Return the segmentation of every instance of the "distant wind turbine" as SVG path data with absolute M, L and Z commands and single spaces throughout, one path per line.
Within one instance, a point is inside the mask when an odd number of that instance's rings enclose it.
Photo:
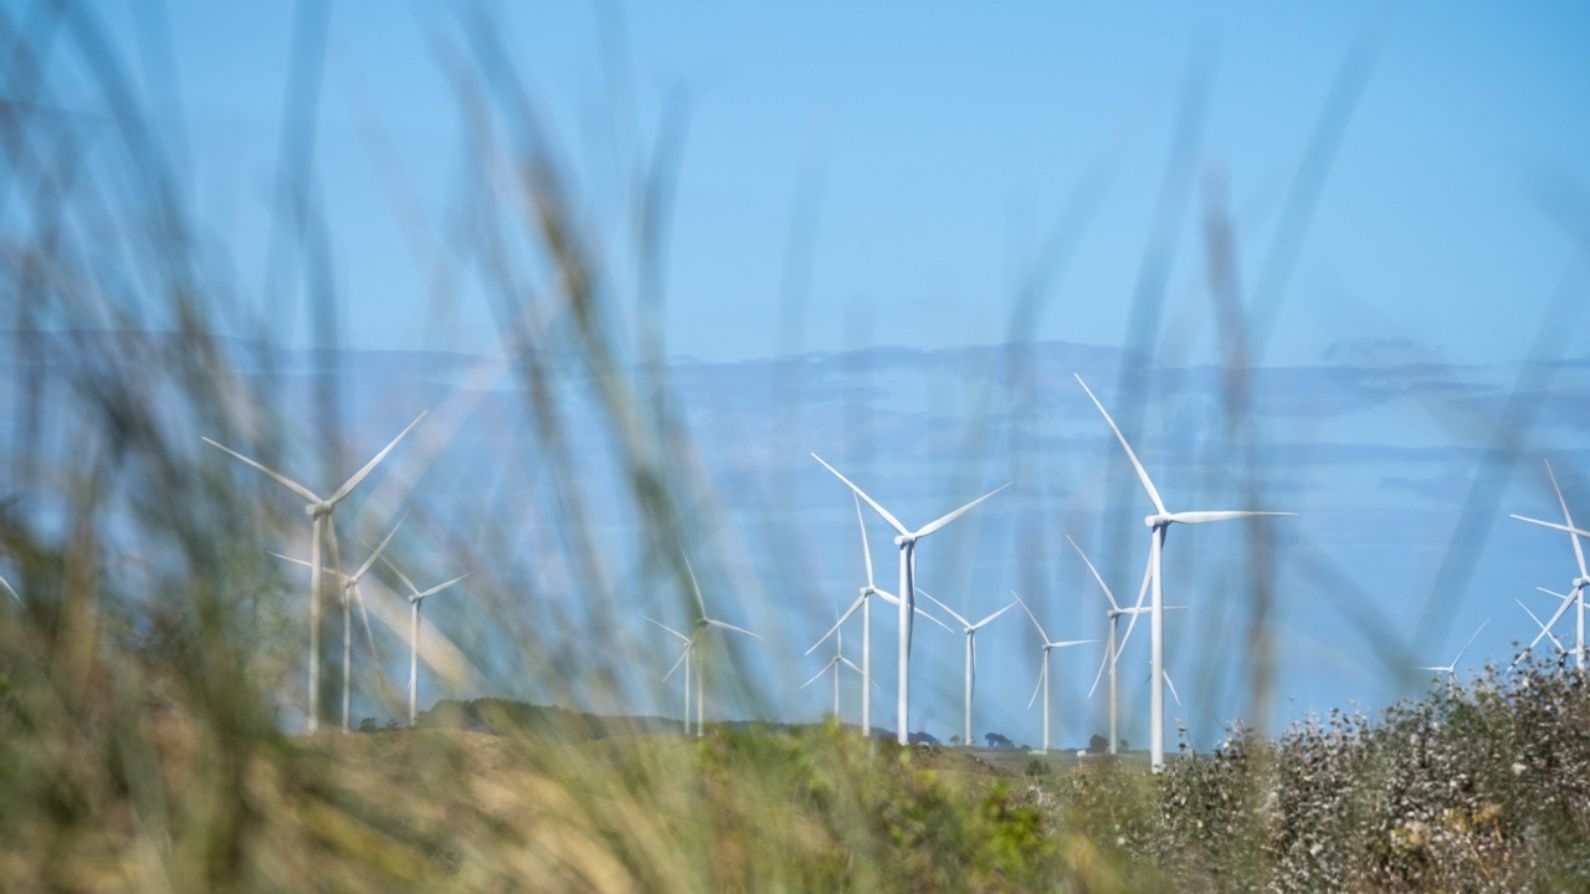
M 340 557 L 337 550 L 332 514 L 338 504 L 349 495 L 426 415 L 423 411 L 365 465 L 333 492 L 329 498 L 322 498 L 299 483 L 207 437 L 202 438 L 203 442 L 262 472 L 282 485 L 306 502 L 305 510 L 311 519 L 310 643 L 308 661 L 308 687 L 309 697 L 307 731 L 311 735 L 318 732 L 320 711 L 319 688 L 319 643 L 322 540 L 329 534 L 333 563 L 340 574 Z
M 836 722 L 842 724 L 840 674 L 841 669 L 850 669 L 863 677 L 863 687 L 867 682 L 861 668 L 856 665 L 843 655 L 842 630 L 836 626 L 835 633 L 836 648 L 833 655 L 814 676 L 804 683 L 798 688 L 803 690 L 817 681 L 826 673 L 833 671 L 833 715 Z M 814 647 L 821 644 L 821 639 Z
M 1050 654 L 1053 650 L 1067 648 L 1094 642 L 1097 640 L 1052 641 L 1046 632 L 1025 602 L 1013 593 L 1039 634 L 1042 642 L 1042 654 L 1039 678 L 1032 697 L 1029 701 L 1028 708 L 1037 700 L 1041 690 L 1043 703 L 1042 751 L 1047 752 L 1049 748 L 1050 736 L 1050 713 L 1049 676 Z
M 686 653 L 694 653 L 696 661 L 696 731 L 698 736 L 704 735 L 705 725 L 704 721 L 705 679 L 703 658 L 696 648 L 710 629 L 718 629 L 741 634 L 765 642 L 763 637 L 751 631 L 711 617 L 707 613 L 702 593 L 688 557 L 683 557 L 699 613 L 694 622 L 695 631 L 688 639 Z
M 915 607 L 914 568 L 916 542 L 939 530 L 1010 485 L 1006 484 L 915 530 L 909 529 L 880 504 L 813 452 L 812 457 L 845 484 L 880 515 L 899 534 L 894 541 L 900 550 L 899 623 L 897 695 L 897 743 L 909 746 L 909 677 L 913 611 Z
M 1576 646 L 1574 651 L 1576 668 L 1583 670 L 1586 652 L 1584 594 L 1586 587 L 1590 587 L 1590 575 L 1579 538 L 1590 537 L 1590 533 L 1576 527 L 1563 494 L 1550 463 L 1545 461 L 1547 472 L 1563 513 L 1564 523 L 1558 524 L 1516 514 L 1510 516 L 1515 519 L 1540 526 L 1569 533 L 1571 543 L 1578 569 L 1578 576 L 1573 579 L 1569 594 L 1571 601 L 1565 599 L 1544 626 L 1545 630 L 1551 630 L 1571 605 L 1576 609 Z M 1544 629 L 1523 651 L 1520 657 L 1533 649 L 1544 635 Z
M 859 595 L 838 620 L 805 654 L 809 655 L 829 637 L 837 634 L 843 624 L 859 609 L 862 614 L 862 664 L 861 730 L 865 736 L 871 736 L 871 687 L 876 684 L 871 673 L 870 640 L 870 599 L 875 596 L 890 604 L 899 605 L 898 597 L 875 586 L 872 559 L 859 497 L 853 494 L 866 572 L 866 584 L 860 588 Z M 948 630 L 949 628 L 936 618 L 914 606 L 914 613 Z
M 351 607 L 354 601 L 363 602 L 358 587 L 359 582 L 374 564 L 406 519 L 406 514 L 393 527 L 374 549 L 363 565 L 351 575 L 339 573 L 343 607 L 343 665 L 342 724 L 344 732 L 351 732 L 351 675 L 352 657 L 351 653 L 352 625 Z M 317 573 L 313 563 L 275 552 L 270 552 L 273 556 L 291 563 L 311 568 L 311 575 Z
M 1456 677 L 1456 667 L 1463 654 L 1489 622 L 1487 618 L 1474 632 L 1469 639 L 1454 657 L 1450 664 L 1441 666 L 1418 666 L 1417 669 L 1424 670 L 1447 675 L 1448 685 L 1452 685 Z
M 1151 532 L 1149 565 L 1151 600 L 1150 624 L 1151 646 L 1150 721 L 1150 759 L 1152 769 L 1157 772 L 1164 766 L 1164 693 L 1162 570 L 1161 560 L 1168 529 L 1174 523 L 1197 524 L 1248 518 L 1296 516 L 1290 512 L 1234 510 L 1172 512 L 1167 508 L 1141 462 L 1113 419 L 1080 376 L 1074 374 L 1079 384 L 1101 414 L 1122 447 L 1155 511 L 1143 520 Z M 1139 617 L 1134 612 L 1121 645 L 1123 649 Z M 1142 595 L 1134 608 L 1142 608 Z
M 973 745 L 972 728 L 973 695 L 975 678 L 976 652 L 976 632 L 1016 606 L 1015 600 L 980 620 L 973 623 L 930 594 L 919 588 L 918 592 L 939 607 L 961 626 L 965 638 L 964 653 L 964 712 L 962 742 L 968 746 Z
M 682 665 L 683 669 L 683 684 L 684 707 L 682 719 L 685 734 L 691 731 L 691 658 L 694 646 L 693 638 L 667 625 L 648 616 L 643 616 L 645 620 L 674 636 L 684 644 L 680 657 L 662 678 L 665 683 Z
M 409 726 L 414 726 L 417 718 L 417 681 L 418 647 L 422 602 L 427 598 L 448 589 L 469 577 L 474 572 L 468 572 L 421 591 L 411 579 L 400 570 L 396 564 L 383 557 L 382 561 L 399 579 L 409 591 L 407 597 L 411 607 L 410 644 L 411 648 L 408 689 Z

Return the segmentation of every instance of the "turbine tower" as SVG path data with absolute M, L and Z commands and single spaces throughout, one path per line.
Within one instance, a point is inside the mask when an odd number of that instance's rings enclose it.
M 375 563 L 405 520 L 406 514 L 393 527 L 374 549 L 363 565 L 351 575 L 338 573 L 343 609 L 343 674 L 342 697 L 342 726 L 344 732 L 351 732 L 351 676 L 352 604 L 356 601 L 360 604 L 362 615 L 364 603 L 358 587 L 359 582 Z M 275 557 L 294 564 L 311 568 L 312 577 L 316 572 L 314 563 L 275 552 L 270 552 Z M 366 618 L 365 628 L 366 636 L 373 656 L 373 641 Z
M 1164 690 L 1162 572 L 1162 552 L 1169 527 L 1174 523 L 1197 524 L 1247 518 L 1295 516 L 1289 512 L 1234 510 L 1172 512 L 1167 508 L 1139 459 L 1114 421 L 1080 376 L 1074 374 L 1079 384 L 1102 415 L 1122 447 L 1155 511 L 1143 520 L 1151 533 L 1149 561 L 1151 601 L 1150 622 L 1151 647 L 1150 694 L 1150 757 L 1152 769 L 1157 772 L 1164 767 Z M 1134 613 L 1122 644 L 1123 649 L 1138 619 Z M 1141 598 L 1135 608 L 1141 608 Z
M 1544 626 L 1546 630 L 1552 629 L 1571 605 L 1576 609 L 1576 634 L 1575 661 L 1576 668 L 1583 670 L 1586 653 L 1584 595 L 1585 589 L 1590 586 L 1590 577 L 1580 539 L 1590 534 L 1576 527 L 1550 463 L 1546 461 L 1545 465 L 1564 517 L 1563 525 L 1515 514 L 1510 515 L 1515 519 L 1548 528 L 1568 532 L 1578 569 L 1578 575 L 1573 581 L 1567 597 Z M 1523 652 L 1528 653 L 1544 636 L 1544 632 L 1537 636 Z
M 813 452 L 812 457 L 832 473 L 878 513 L 898 534 L 895 541 L 900 551 L 900 572 L 897 698 L 897 743 L 909 746 L 909 677 L 913 611 L 915 607 L 914 568 L 916 542 L 944 527 L 989 498 L 1008 487 L 1008 483 L 915 530 L 908 529 L 881 505 Z
M 337 505 L 348 496 L 426 415 L 423 411 L 364 466 L 332 493 L 329 498 L 322 498 L 299 483 L 207 437 L 203 441 L 275 480 L 306 502 L 305 510 L 311 521 L 310 641 L 308 661 L 308 707 L 307 732 L 312 735 L 318 732 L 320 708 L 319 691 L 319 643 L 322 541 L 329 534 L 333 563 L 340 575 L 340 556 L 337 550 L 332 515 Z
M 972 732 L 973 727 L 972 720 L 976 657 L 976 634 L 979 629 L 983 628 L 1016 605 L 1015 600 L 977 622 L 973 623 L 921 588 L 917 591 L 944 611 L 961 626 L 965 637 L 964 656 L 964 713 L 962 742 L 969 746 L 973 743 Z
M 1033 695 L 1029 701 L 1028 710 L 1038 698 L 1041 689 L 1043 702 L 1042 751 L 1046 753 L 1049 749 L 1050 733 L 1050 716 L 1049 673 L 1050 655 L 1053 650 L 1067 648 L 1094 642 L 1097 640 L 1052 641 L 1024 601 L 1012 592 L 1041 636 L 1042 653 L 1039 677 Z
M 688 557 L 683 557 L 699 613 L 694 623 L 695 631 L 689 639 L 687 653 L 694 653 L 696 661 L 696 708 L 697 736 L 703 736 L 705 731 L 704 717 L 705 675 L 702 655 L 696 648 L 709 630 L 718 629 L 738 633 L 765 642 L 763 637 L 751 631 L 708 616 L 702 593 Z

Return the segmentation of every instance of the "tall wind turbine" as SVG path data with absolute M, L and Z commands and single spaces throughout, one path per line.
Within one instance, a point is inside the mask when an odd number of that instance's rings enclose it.
M 847 668 L 863 676 L 863 687 L 867 682 L 861 668 L 856 665 L 843 655 L 842 631 L 836 627 L 836 647 L 833 655 L 814 676 L 804 683 L 798 688 L 803 690 L 818 680 L 826 673 L 833 671 L 833 715 L 836 722 L 842 723 L 840 691 L 840 671 Z M 821 639 L 813 648 L 821 644 Z
M 269 476 L 306 502 L 305 510 L 311 521 L 310 641 L 308 661 L 308 687 L 309 697 L 307 731 L 311 735 L 318 732 L 320 707 L 319 694 L 319 643 L 322 541 L 328 529 L 332 529 L 331 518 L 336 506 L 349 495 L 427 414 L 423 411 L 365 465 L 333 492 L 329 498 L 322 498 L 301 484 L 207 437 L 201 438 L 204 442 Z M 340 574 L 340 565 L 333 545 L 334 562 Z
M 939 607 L 961 626 L 965 638 L 964 655 L 964 714 L 962 742 L 969 746 L 974 742 L 972 735 L 972 718 L 976 655 L 976 632 L 1018 604 L 1013 601 L 977 622 L 973 623 L 924 590 L 918 589 L 919 593 Z
M 897 706 L 897 743 L 903 746 L 909 745 L 909 677 L 913 611 L 915 607 L 914 569 L 916 542 L 944 527 L 994 495 L 1010 486 L 1009 482 L 916 530 L 908 529 L 881 505 L 813 452 L 812 457 L 838 478 L 880 515 L 899 534 L 894 540 L 900 551 L 900 562 Z
M 1112 418 L 1080 376 L 1074 374 L 1079 384 L 1102 415 L 1122 447 L 1155 511 L 1143 520 L 1151 533 L 1149 562 L 1151 601 L 1150 621 L 1151 641 L 1150 728 L 1150 765 L 1156 772 L 1164 767 L 1164 691 L 1162 573 L 1161 558 L 1168 529 L 1174 523 L 1197 524 L 1247 518 L 1293 516 L 1290 512 L 1234 510 L 1172 512 L 1167 508 L 1141 462 Z M 1134 613 L 1121 644 L 1123 648 L 1138 618 Z M 1134 608 L 1141 608 L 1142 596 Z
M 1455 682 L 1456 674 L 1456 667 L 1462 656 L 1477 636 L 1489 622 L 1487 618 L 1474 632 L 1469 639 L 1454 657 L 1450 664 L 1439 666 L 1418 666 L 1417 669 L 1430 671 L 1446 675 L 1449 686 Z
M 1590 577 L 1580 539 L 1590 534 L 1576 527 L 1550 463 L 1546 461 L 1545 465 L 1564 517 L 1564 524 L 1557 524 L 1515 514 L 1510 515 L 1515 519 L 1548 528 L 1568 532 L 1578 569 L 1578 576 L 1573 580 L 1569 593 L 1572 602 L 1565 600 L 1545 625 L 1546 630 L 1552 629 L 1571 604 L 1576 610 L 1576 633 L 1575 664 L 1578 669 L 1583 669 L 1586 651 L 1584 593 L 1586 587 L 1590 587 Z M 1543 636 L 1538 634 L 1524 651 L 1529 652 Z
M 1089 693 L 1089 698 L 1097 687 L 1102 674 L 1108 671 L 1108 723 L 1109 732 L 1108 753 L 1114 755 L 1118 750 L 1118 692 L 1116 663 L 1119 643 L 1118 632 L 1120 620 L 1124 615 L 1134 617 L 1147 609 L 1140 607 L 1144 592 L 1149 585 L 1150 566 L 1146 566 L 1137 606 L 1130 608 L 1122 608 L 1113 596 L 1112 592 L 1088 557 L 1068 534 L 1067 540 L 1086 565 L 1106 597 L 1109 607 L 1106 613 L 1108 622 L 1108 632 L 1107 648 Z
M 839 618 L 836 622 L 805 654 L 809 655 L 831 636 L 836 634 L 844 623 L 859 609 L 862 613 L 862 665 L 861 729 L 864 736 L 871 736 L 870 690 L 874 683 L 871 673 L 870 642 L 870 598 L 877 597 L 892 605 L 899 605 L 899 598 L 875 586 L 872 558 L 859 498 L 853 493 L 866 572 L 866 584 L 860 588 L 858 597 Z M 917 607 L 913 607 L 914 614 L 949 630 L 941 621 Z
M 1029 701 L 1028 708 L 1038 699 L 1041 689 L 1043 701 L 1042 751 L 1048 752 L 1050 737 L 1050 719 L 1049 674 L 1050 655 L 1053 650 L 1067 648 L 1097 641 L 1095 640 L 1052 641 L 1026 603 L 1017 596 L 1016 598 L 1040 635 L 1042 643 L 1042 654 L 1039 678 L 1032 697 Z
M 684 731 L 687 735 L 691 729 L 691 659 L 695 643 L 693 638 L 667 625 L 648 616 L 643 616 L 645 620 L 667 632 L 683 643 L 683 649 L 680 656 L 662 679 L 665 683 L 683 665 L 683 684 L 684 707 L 682 718 Z
M 703 639 L 709 630 L 718 629 L 741 634 L 765 642 L 763 637 L 751 631 L 711 617 L 707 613 L 702 593 L 692 567 L 687 557 L 683 557 L 699 612 L 698 616 L 694 623 L 696 629 L 690 639 L 690 649 L 696 656 L 696 692 L 697 736 L 704 735 L 705 726 L 704 722 L 705 678 L 703 658 L 695 648 L 696 644 Z
M 359 582 L 375 563 L 405 520 L 404 515 L 374 549 L 363 565 L 350 575 L 338 572 L 343 608 L 343 660 L 342 723 L 344 733 L 351 731 L 351 678 L 352 604 L 357 600 L 363 606 L 362 597 L 358 589 Z M 311 568 L 312 577 L 317 570 L 311 561 L 294 558 L 280 553 L 270 552 L 273 556 L 291 563 Z
M 408 688 L 408 697 L 409 725 L 414 727 L 417 717 L 417 683 L 418 645 L 422 604 L 425 599 L 446 590 L 467 578 L 473 572 L 467 572 L 423 591 L 389 559 L 383 558 L 383 562 L 399 579 L 409 591 L 407 596 L 411 607 L 410 644 L 411 648 Z

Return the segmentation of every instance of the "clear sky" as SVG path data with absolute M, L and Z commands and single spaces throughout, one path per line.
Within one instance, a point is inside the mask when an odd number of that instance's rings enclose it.
M 1407 337 L 1442 358 L 1476 362 L 1524 356 L 1539 312 L 1573 259 L 1572 239 L 1542 208 L 1561 179 L 1584 183 L 1590 162 L 1588 8 L 1580 4 L 1147 4 L 1126 12 L 1112 5 L 1013 4 L 974 15 L 947 4 L 816 4 L 777 11 L 727 4 L 502 4 L 494 15 L 519 66 L 548 110 L 584 209 L 617 247 L 631 225 L 637 177 L 668 108 L 689 109 L 670 240 L 668 348 L 677 353 L 721 361 L 874 343 L 943 348 L 1004 340 L 1004 308 L 1069 199 L 1088 185 L 1103 190 L 1035 337 L 1101 344 L 1120 343 L 1189 81 L 1205 83 L 1201 136 L 1193 140 L 1194 202 L 1175 224 L 1166 321 L 1196 321 L 1206 306 L 1200 220 L 1204 178 L 1217 171 L 1227 186 L 1243 283 L 1258 278 L 1311 134 L 1355 45 L 1365 48 L 1364 80 L 1323 187 L 1266 358 L 1314 360 L 1341 339 Z M 341 2 L 331 16 L 317 146 L 342 295 L 359 321 L 356 346 L 435 344 L 393 197 L 400 180 L 428 225 L 440 231 L 457 201 L 449 174 L 460 163 L 459 112 L 438 59 L 464 19 L 430 5 Z M 148 91 L 190 141 L 197 208 L 237 254 L 242 288 L 258 293 L 293 31 L 292 4 L 171 3 L 168 12 L 178 91 Z M 804 324 L 780 334 L 780 301 L 793 268 L 807 273 Z M 477 302 L 459 301 L 460 339 L 486 323 Z M 1193 357 L 1210 356 L 1208 326 L 1189 345 Z M 808 253 L 792 231 L 814 232 Z M 128 48 L 147 46 L 127 24 Z
M 1117 591 L 1134 591 L 1136 557 L 1103 548 L 1144 510 L 1105 434 L 1068 375 L 1079 367 L 1115 400 L 1123 348 L 1140 347 L 1152 394 L 1131 431 L 1169 496 L 1224 499 L 1240 493 L 1221 477 L 1213 363 L 1219 359 L 1205 256 L 1204 209 L 1221 196 L 1232 220 L 1237 279 L 1247 300 L 1281 299 L 1255 381 L 1267 491 L 1305 516 L 1283 540 L 1284 712 L 1393 699 L 1412 684 L 1388 678 L 1352 622 L 1308 588 L 1339 586 L 1295 561 L 1306 545 L 1349 571 L 1407 642 L 1444 662 L 1479 621 L 1498 616 L 1475 649 L 1493 658 L 1529 629 L 1511 599 L 1566 579 L 1567 545 L 1502 522 L 1507 511 L 1551 513 L 1538 458 L 1558 456 L 1571 498 L 1584 496 L 1588 353 L 1563 330 L 1561 355 L 1533 359 L 1532 347 L 1552 299 L 1586 285 L 1583 195 L 1590 178 L 1590 6 L 1575 4 L 1403 4 L 1007 4 L 973 13 L 944 4 L 805 4 L 781 12 L 735 4 L 506 4 L 484 7 L 544 110 L 582 217 L 599 239 L 626 303 L 638 187 L 668 122 L 684 122 L 668 237 L 666 339 L 692 427 L 725 495 L 725 517 L 807 541 L 816 592 L 854 592 L 846 502 L 804 454 L 818 448 L 921 518 L 972 488 L 1022 474 L 1006 505 L 922 561 L 977 615 L 997 605 L 964 576 L 1030 588 L 1051 619 L 1097 601 L 1058 537 L 1069 531 L 1099 550 Z M 489 307 L 468 283 L 434 301 L 424 256 L 467 211 L 458 170 L 471 162 L 443 62 L 461 43 L 465 17 L 438 5 L 340 2 L 330 14 L 313 156 L 350 347 L 492 350 Z M 297 280 L 265 290 L 294 26 L 293 4 L 168 2 L 169 55 L 147 4 L 127 2 L 104 12 L 187 183 L 194 212 L 243 299 L 289 344 L 311 340 Z M 1068 265 L 1043 281 L 1044 313 L 1016 336 L 1042 343 L 1037 395 L 1001 391 L 974 346 L 1005 342 L 1013 299 L 1064 223 L 1076 223 Z M 1470 488 L 1499 465 L 1482 454 L 1529 359 L 1553 360 L 1542 422 L 1525 435 L 1483 531 L 1460 525 Z M 1162 325 L 1147 344 L 1128 344 L 1128 315 L 1157 232 L 1168 260 Z M 1170 562 L 1211 603 L 1227 535 L 1177 535 Z M 1444 557 L 1470 549 L 1483 557 L 1436 630 L 1414 630 Z M 402 370 L 378 372 L 354 414 L 407 420 L 414 409 L 375 404 L 414 397 Z M 989 687 L 1028 690 L 1029 655 L 985 651 Z M 1021 554 L 1018 523 L 1042 515 L 1050 549 Z M 1188 642 L 1219 642 L 1233 620 L 1200 613 Z M 924 710 L 944 735 L 953 728 L 954 692 L 938 692 Z M 991 432 L 983 465 L 958 463 L 957 438 Z M 789 623 L 793 640 L 822 629 L 828 596 Z M 462 452 L 493 450 L 489 420 L 458 432 Z M 1063 671 L 1062 698 L 1078 699 L 1092 656 Z M 805 404 L 768 411 L 780 381 L 797 382 Z M 991 722 L 1009 730 L 1032 722 L 1016 703 Z M 785 368 L 778 356 L 852 350 Z M 1230 696 L 1207 713 L 1230 718 L 1240 701 Z M 917 436 L 910 456 L 879 449 Z M 922 647 L 953 664 L 956 645 Z M 1318 198 L 1299 203 L 1299 170 Z

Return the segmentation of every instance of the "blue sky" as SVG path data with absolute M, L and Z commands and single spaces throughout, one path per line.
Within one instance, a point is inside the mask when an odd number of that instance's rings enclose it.
M 1126 347 L 1149 395 L 1132 433 L 1168 496 L 1229 502 L 1241 494 L 1222 474 L 1213 363 L 1220 358 L 1205 259 L 1204 211 L 1222 183 L 1245 300 L 1266 279 L 1309 142 L 1345 69 L 1362 76 L 1290 273 L 1254 380 L 1265 492 L 1304 515 L 1295 534 L 1279 528 L 1286 602 L 1275 623 L 1293 651 L 1276 696 L 1282 716 L 1348 703 L 1385 704 L 1418 681 L 1388 678 L 1349 619 L 1308 587 L 1320 578 L 1294 561 L 1304 542 L 1347 570 L 1405 639 L 1444 661 L 1481 619 L 1497 617 L 1475 650 L 1499 657 L 1528 624 L 1510 599 L 1567 579 L 1567 545 L 1503 521 L 1508 510 L 1550 514 L 1538 459 L 1555 455 L 1571 495 L 1588 493 L 1574 452 L 1587 434 L 1585 349 L 1568 337 L 1584 320 L 1570 313 L 1551 345 L 1542 416 L 1504 461 L 1485 458 L 1509 394 L 1524 379 L 1550 302 L 1585 289 L 1583 245 L 1558 210 L 1590 181 L 1589 8 L 1571 3 L 1486 8 L 1418 2 L 1066 8 L 1025 3 L 975 15 L 941 4 L 811 4 L 783 13 L 723 4 L 486 7 L 546 114 L 583 220 L 604 250 L 621 304 L 632 309 L 634 198 L 664 121 L 688 109 L 668 237 L 666 351 L 724 513 L 762 555 L 793 536 L 812 579 L 769 585 L 768 619 L 799 640 L 822 629 L 828 591 L 854 592 L 848 501 L 805 455 L 816 448 L 922 519 L 1015 474 L 1009 506 L 944 542 L 949 569 L 924 550 L 923 564 L 971 614 L 993 610 L 999 592 L 1020 585 L 1053 617 L 1086 616 L 1096 598 L 1059 536 L 1069 531 L 1099 553 L 1118 591 L 1132 590 L 1138 553 L 1108 544 L 1140 532 L 1141 500 L 1068 372 L 1081 368 L 1110 401 Z M 492 317 L 476 286 L 462 279 L 436 303 L 424 257 L 458 222 L 465 151 L 458 107 L 439 60 L 461 41 L 463 17 L 423 4 L 341 3 L 331 13 L 314 155 L 349 348 L 364 352 L 404 349 L 494 354 Z M 294 15 L 290 5 L 170 2 L 170 69 L 128 2 L 105 14 L 171 151 L 184 160 L 192 209 L 227 280 L 285 344 L 310 342 L 298 280 L 264 292 Z M 1064 269 L 1044 281 L 1044 314 L 1017 336 L 1037 343 L 1035 388 L 1020 392 L 994 380 L 980 346 L 1005 342 L 1012 301 L 1077 196 L 1093 195 Z M 411 417 L 417 396 L 446 402 L 460 380 L 389 357 L 353 379 L 353 416 L 386 424 Z M 1127 345 L 1128 314 L 1156 231 L 1169 257 L 1161 325 L 1147 344 Z M 1228 534 L 1174 537 L 1169 559 L 1193 589 L 1218 592 Z M 1436 629 L 1415 630 L 1444 556 L 1469 550 L 1481 558 Z M 1469 487 L 1504 464 L 1510 471 L 1492 527 L 1454 539 Z M 1219 717 L 1241 710 L 1232 669 L 1178 644 L 1172 670 L 1205 676 Z M 1187 201 L 1162 221 L 1161 206 L 1189 95 L 1203 111 L 1186 159 Z M 983 644 L 986 686 L 1029 692 L 1032 658 Z M 460 463 L 479 458 L 503 427 L 491 418 L 460 430 Z M 1231 623 L 1208 594 L 1193 640 L 1219 642 Z M 925 709 L 941 734 L 955 727 L 955 692 L 938 693 Z M 1063 670 L 1059 697 L 1076 704 L 1095 658 Z M 1011 554 L 1034 517 L 1047 544 L 1036 556 Z M 92 104 L 64 61 L 62 104 Z M 776 697 L 785 710 L 816 714 L 825 695 Z M 502 486 L 501 477 L 463 475 L 454 496 Z M 1015 731 L 1035 721 L 1007 704 L 994 722 Z M 990 439 L 972 463 L 955 449 L 977 431 Z M 513 412 L 504 381 L 481 406 Z M 797 382 L 798 405 L 779 404 L 780 383 Z M 602 524 L 632 526 L 617 508 Z

